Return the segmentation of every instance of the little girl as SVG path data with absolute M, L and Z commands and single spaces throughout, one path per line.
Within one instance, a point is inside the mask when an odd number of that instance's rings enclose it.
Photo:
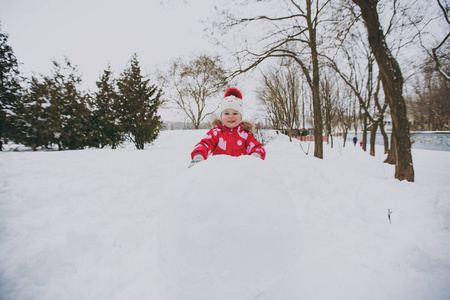
M 213 127 L 199 143 L 195 147 L 191 155 L 192 160 L 190 166 L 206 159 L 211 155 L 228 155 L 233 156 L 250 155 L 264 159 L 266 154 L 262 144 L 256 140 L 253 134 L 254 125 L 250 122 L 245 121 L 241 122 L 243 114 L 243 104 L 241 92 L 235 88 L 229 88 L 226 92 L 218 111 L 220 119 L 215 119 L 212 123 Z

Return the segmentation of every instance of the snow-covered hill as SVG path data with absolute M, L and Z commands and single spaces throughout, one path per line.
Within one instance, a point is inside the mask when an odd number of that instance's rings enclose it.
M 229 273 L 220 273 L 204 290 L 196 289 L 183 297 L 175 293 L 173 287 L 183 287 L 183 277 L 195 271 L 195 265 L 187 263 L 191 271 L 184 272 L 161 262 L 161 244 L 173 245 L 174 231 L 160 231 L 160 225 L 177 219 L 168 209 L 177 209 L 183 202 L 173 198 L 186 195 L 186 199 L 197 199 L 192 195 L 207 195 L 180 211 L 186 214 L 181 219 L 185 228 L 200 228 L 204 234 L 211 223 L 221 230 L 227 229 L 207 216 L 219 215 L 212 196 L 203 219 L 198 213 L 199 205 L 208 205 L 209 195 L 217 194 L 217 183 L 229 179 L 246 185 L 237 184 L 237 194 L 248 195 L 239 201 L 232 197 L 227 208 L 227 217 L 245 224 L 256 224 L 261 231 L 267 231 L 269 225 L 246 214 L 253 211 L 258 198 L 268 205 L 273 205 L 272 198 L 288 199 L 295 209 L 296 225 L 287 221 L 281 224 L 299 239 L 298 253 L 289 268 L 272 268 L 274 275 L 257 295 L 257 299 L 356 299 L 450 299 L 450 153 L 413 149 L 413 156 L 416 175 L 416 183 L 400 182 L 393 178 L 394 168 L 382 163 L 384 155 L 371 156 L 351 144 L 342 149 L 337 142 L 334 149 L 325 146 L 324 161 L 305 155 L 296 141 L 290 144 L 286 136 L 277 136 L 266 146 L 267 158 L 263 163 L 252 157 L 238 158 L 225 157 L 215 158 L 187 170 L 192 148 L 206 133 L 202 131 L 163 131 L 156 142 L 142 151 L 134 150 L 132 146 L 117 150 L 99 149 L 57 152 L 0 152 L 0 299 L 166 299 L 170 287 L 174 299 L 219 299 L 213 294 L 226 286 L 216 279 Z M 238 285 L 233 299 L 251 298 L 250 287 L 262 289 L 253 279 L 261 278 L 264 265 L 247 271 L 247 279 L 234 278 L 226 283 Z M 200 240 L 197 249 L 217 251 L 221 236 L 207 231 Z M 173 259 L 192 258 L 192 253 L 177 252 Z M 279 242 L 276 251 L 286 253 L 288 243 Z M 273 213 L 286 217 L 287 210 L 276 207 Z M 255 198 L 250 197 L 244 186 L 254 186 Z M 265 240 L 259 240 L 264 247 L 259 255 L 270 253 Z M 249 239 L 239 241 L 248 247 L 259 248 Z M 248 280 L 249 291 L 244 290 L 237 280 Z M 235 220 L 230 210 L 233 205 L 237 206 Z M 195 252 L 197 245 L 190 244 L 187 250 Z M 269 220 L 272 210 L 262 210 Z M 208 267 L 207 259 L 198 269 Z M 392 211 L 390 224 L 387 210 Z M 237 252 L 237 260 L 245 257 Z M 280 200 L 281 205 L 290 206 Z

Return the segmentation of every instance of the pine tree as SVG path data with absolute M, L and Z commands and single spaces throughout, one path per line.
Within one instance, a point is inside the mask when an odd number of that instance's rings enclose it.
M 15 130 L 14 121 L 14 117 L 17 104 L 20 99 L 20 94 L 21 90 L 18 66 L 18 63 L 11 47 L 7 43 L 9 35 L 0 31 L 0 151 L 2 150 L 4 141 L 8 142 L 8 139 L 14 138 Z
M 49 125 L 49 112 L 48 108 L 51 102 L 47 86 L 37 78 L 33 76 L 28 84 L 27 90 L 25 91 L 21 101 L 17 108 L 17 113 L 15 117 L 16 134 L 14 140 L 27 146 L 31 147 L 34 152 L 39 147 L 50 147 L 53 136 L 53 133 L 50 129 Z
M 78 73 L 77 68 L 71 64 L 70 60 L 66 58 L 63 66 L 53 60 L 54 68 L 54 73 L 52 77 L 45 77 L 44 80 L 49 91 L 51 102 L 49 108 L 49 124 L 53 131 L 53 143 L 58 145 L 59 150 L 70 149 L 81 149 L 87 145 L 86 133 L 88 130 L 88 116 L 91 114 L 87 107 L 87 94 L 80 90 L 81 81 L 81 77 Z
M 125 69 L 117 83 L 118 86 L 119 102 L 118 110 L 120 114 L 121 122 L 124 131 L 135 145 L 137 149 L 144 149 L 145 143 L 150 143 L 156 139 L 162 126 L 161 118 L 157 113 L 158 109 L 162 102 L 161 97 L 163 92 L 154 85 L 150 85 L 150 80 L 141 74 L 141 69 L 139 65 L 138 59 L 135 53 L 129 63 L 129 67 Z
M 120 122 L 118 111 L 118 95 L 116 89 L 115 81 L 110 66 L 107 67 L 100 78 L 96 83 L 98 90 L 94 95 L 92 103 L 93 108 L 92 115 L 92 124 L 95 124 L 93 131 L 93 136 L 101 148 L 109 145 L 114 149 L 123 142 L 125 137 Z
M 35 150 L 40 147 L 47 148 L 56 144 L 59 150 L 70 149 L 79 149 L 83 148 L 89 144 L 89 131 L 91 130 L 89 120 L 90 112 L 87 106 L 88 95 L 80 89 L 81 78 L 77 73 L 76 67 L 66 58 L 64 65 L 61 65 L 55 61 L 53 62 L 54 68 L 54 73 L 50 76 L 33 77 L 29 80 L 27 88 L 22 97 L 22 101 L 17 106 L 15 121 L 16 128 L 15 141 L 25 144 Z

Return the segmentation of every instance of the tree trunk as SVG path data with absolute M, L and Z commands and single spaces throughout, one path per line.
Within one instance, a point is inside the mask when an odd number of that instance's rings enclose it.
M 323 130 L 320 95 L 320 83 L 319 68 L 317 47 L 316 34 L 316 28 L 313 24 L 312 13 L 312 4 L 310 0 L 307 1 L 307 18 L 310 41 L 310 45 L 312 58 L 312 91 L 313 105 L 314 127 L 314 135 L 315 141 L 314 156 L 318 158 L 323 159 Z
M 344 139 L 343 142 L 343 147 L 347 146 L 346 145 L 346 143 L 348 132 L 346 128 L 343 134 Z
M 388 153 L 388 155 L 384 162 L 385 163 L 391 164 L 394 165 L 396 164 L 396 157 L 395 153 L 396 151 L 395 140 L 392 136 L 392 133 L 391 135 L 391 142 L 390 149 Z
M 389 139 L 384 128 L 384 118 L 383 115 L 380 119 L 379 125 L 380 127 L 380 131 L 383 137 L 384 147 L 384 153 L 387 154 L 389 153 Z
M 192 123 L 194 127 L 195 130 L 198 130 L 199 128 L 200 123 L 199 118 L 197 121 L 197 119 L 192 122 Z
M 332 130 L 331 117 L 330 106 L 331 106 L 328 102 L 330 101 L 328 100 L 327 99 L 326 112 L 326 132 L 328 137 L 327 140 L 327 144 L 330 144 L 331 141 L 331 148 L 333 148 Z
M 362 16 L 367 27 L 369 44 L 378 64 L 384 89 L 387 93 L 386 96 L 389 102 L 393 125 L 393 130 L 391 138 L 395 140 L 395 155 L 396 161 L 395 178 L 412 182 L 414 181 L 414 172 L 412 160 L 410 135 L 406 109 L 406 104 L 402 94 L 403 90 L 403 78 L 398 63 L 392 55 L 386 43 L 385 37 L 379 21 L 377 9 L 378 0 L 353 0 L 354 3 L 360 7 Z
M 376 134 L 378 126 L 378 121 L 374 121 L 374 123 L 372 125 L 370 140 L 370 154 L 371 156 L 375 156 L 375 150 Z
M 2 127 L 3 129 L 4 120 L 2 120 L 3 118 L 3 113 L 4 112 L 0 111 L 0 151 L 3 151 L 3 144 L 2 139 L 3 135 L 3 131 Z
M 365 114 L 363 114 L 363 125 L 362 142 L 362 147 L 363 151 L 367 152 L 367 134 L 368 128 L 367 115 Z

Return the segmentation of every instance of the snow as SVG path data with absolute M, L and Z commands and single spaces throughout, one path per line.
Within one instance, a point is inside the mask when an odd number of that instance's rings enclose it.
M 350 144 L 343 148 L 336 141 L 333 149 L 325 144 L 323 161 L 304 154 L 296 140 L 290 144 L 287 137 L 278 135 L 266 146 L 267 156 L 265 162 L 253 157 L 214 157 L 188 169 L 192 147 L 205 135 L 205 131 L 163 131 L 155 143 L 142 151 L 135 150 L 132 145 L 119 149 L 96 149 L 56 152 L 0 152 L 0 299 L 224 299 L 221 295 L 236 299 L 450 299 L 450 152 L 412 149 L 416 178 L 416 183 L 400 182 L 394 179 L 394 167 L 383 163 L 382 148 L 377 146 L 377 157 L 372 157 Z M 390 224 L 387 210 L 392 211 Z

